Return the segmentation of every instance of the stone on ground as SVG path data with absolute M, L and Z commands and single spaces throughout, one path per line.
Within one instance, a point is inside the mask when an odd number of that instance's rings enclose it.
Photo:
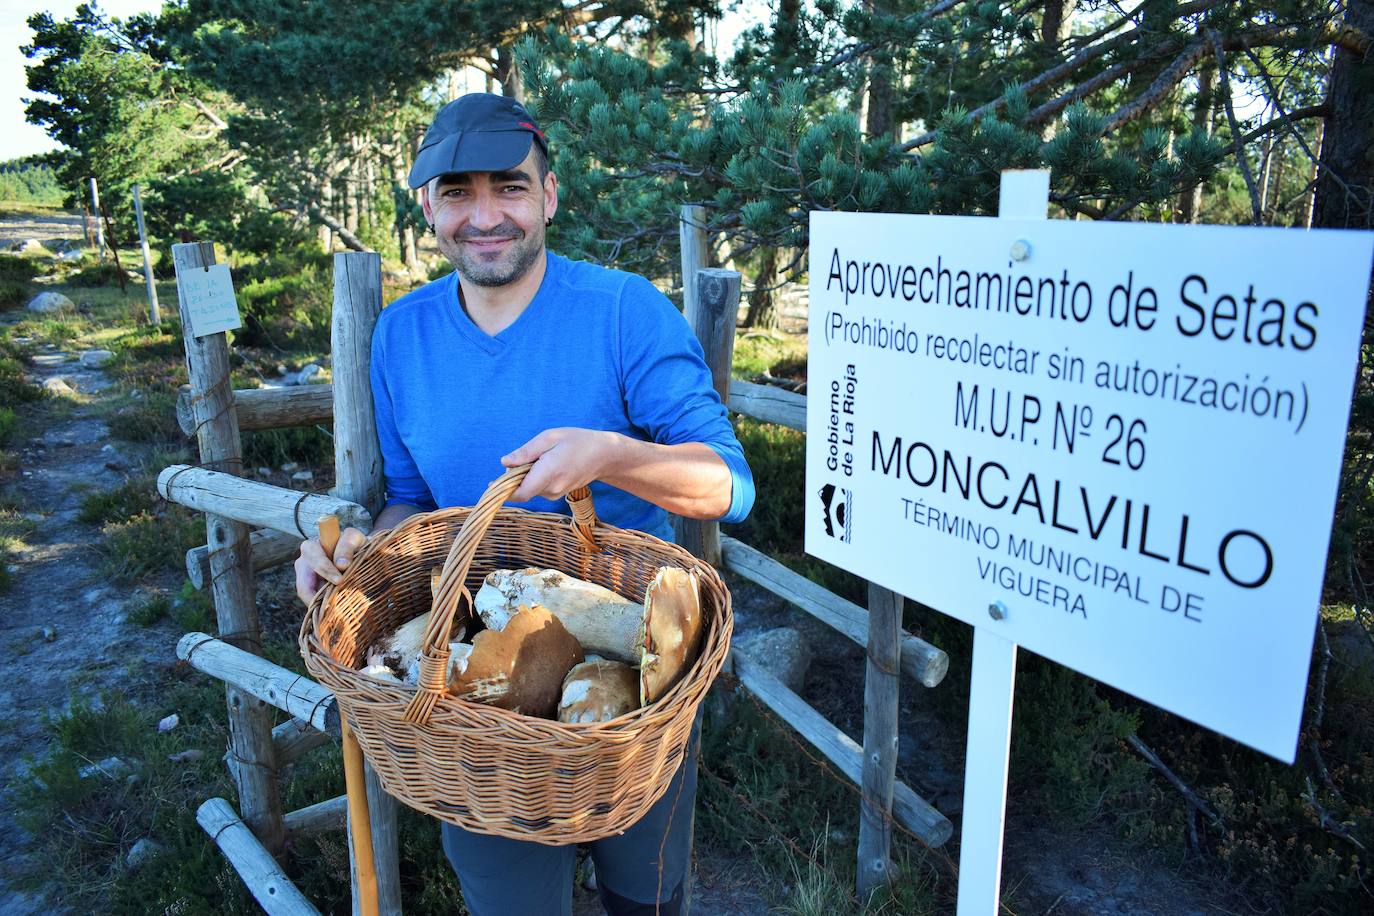
M 737 648 L 746 654 L 766 671 L 794 692 L 800 692 L 811 660 L 810 649 L 805 637 L 799 630 L 791 627 L 781 627 L 737 636 L 734 641 Z
M 44 390 L 53 395 L 73 395 L 76 393 L 74 388 L 64 379 L 60 377 L 53 377 L 44 381 L 43 386 Z
M 90 368 L 98 368 L 110 362 L 114 357 L 113 352 L 105 349 L 94 349 L 83 351 L 80 355 L 80 362 L 83 367 Z
M 27 309 L 33 312 L 45 314 L 53 314 L 61 311 L 74 309 L 75 305 L 71 299 L 59 293 L 48 291 L 35 296 L 27 303 Z

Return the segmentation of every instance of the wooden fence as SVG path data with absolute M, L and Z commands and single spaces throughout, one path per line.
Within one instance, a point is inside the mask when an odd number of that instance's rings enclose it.
M 307 751 L 339 737 L 339 714 L 329 690 L 257 656 L 262 639 L 253 602 L 254 575 L 294 558 L 303 535 L 316 533 L 320 517 L 331 514 L 366 531 L 381 500 L 381 464 L 368 386 L 369 340 L 381 306 L 380 261 L 375 253 L 336 253 L 333 334 L 334 384 L 267 390 L 233 390 L 228 380 L 228 349 L 224 333 L 194 339 L 182 307 L 191 382 L 180 398 L 176 412 L 182 429 L 200 440 L 201 466 L 173 466 L 159 475 L 158 490 L 165 498 L 207 513 L 207 544 L 187 553 L 187 573 L 196 587 L 213 589 L 219 634 L 187 633 L 177 645 L 178 656 L 226 684 L 231 746 L 226 758 L 239 790 L 242 811 L 237 815 L 222 798 L 204 803 L 198 816 L 267 913 L 299 914 L 317 912 L 269 862 L 289 834 L 347 827 L 346 800 L 339 796 L 284 815 L 280 807 L 277 773 Z M 717 524 L 677 519 L 678 541 L 698 555 L 775 593 L 866 649 L 864 742 L 861 747 L 743 653 L 732 651 L 731 664 L 741 684 L 812 744 L 861 789 L 858 888 L 862 897 L 887 880 L 893 819 L 931 846 L 943 844 L 953 832 L 948 820 L 896 778 L 898 671 L 925 687 L 937 686 L 949 668 L 946 653 L 900 629 L 903 597 L 870 584 L 868 610 L 839 597 L 744 543 L 720 534 Z M 685 313 L 705 351 L 719 395 L 736 413 L 805 431 L 806 398 L 797 394 L 729 378 L 740 289 L 739 273 L 705 268 L 706 246 L 701 209 L 687 207 L 681 216 Z M 309 495 L 241 478 L 240 430 L 312 425 L 333 420 L 337 484 L 332 496 Z M 368 787 L 381 912 L 400 913 L 395 804 L 368 770 Z M 213 246 L 204 243 L 173 246 L 178 275 L 213 264 Z M 291 719 L 272 729 L 269 705 L 287 712 Z

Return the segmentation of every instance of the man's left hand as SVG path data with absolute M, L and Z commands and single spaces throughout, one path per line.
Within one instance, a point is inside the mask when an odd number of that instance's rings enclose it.
M 605 477 L 612 469 L 622 449 L 623 437 L 611 432 L 568 427 L 546 430 L 502 458 L 503 465 L 510 467 L 532 462 L 533 466 L 520 487 L 510 499 L 514 502 L 525 502 L 538 496 L 557 501 L 573 490 Z

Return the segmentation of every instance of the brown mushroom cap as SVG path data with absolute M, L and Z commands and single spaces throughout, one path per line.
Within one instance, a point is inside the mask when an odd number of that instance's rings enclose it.
M 646 590 L 645 601 L 643 651 L 640 673 L 641 704 L 646 706 L 663 696 L 685 675 L 698 657 L 704 626 L 697 572 L 674 567 L 662 567 Z
M 465 670 L 450 681 L 449 691 L 460 698 L 481 702 L 533 716 L 552 718 L 556 710 L 565 675 L 584 658 L 581 646 L 557 618 L 544 608 L 522 606 L 503 630 L 485 630 L 477 634 Z
M 610 660 L 594 660 L 577 665 L 569 672 L 564 680 L 558 711 L 558 721 L 568 723 L 589 723 L 610 721 L 639 707 L 639 690 L 637 673 L 633 668 L 621 662 Z

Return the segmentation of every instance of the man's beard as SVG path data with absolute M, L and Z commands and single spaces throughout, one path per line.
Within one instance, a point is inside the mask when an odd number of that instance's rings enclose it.
M 537 260 L 543 249 L 543 233 L 527 234 L 509 220 L 490 230 L 479 232 L 469 230 L 462 233 L 457 240 L 439 239 L 441 250 L 463 278 L 481 287 L 501 287 L 520 279 Z M 465 239 L 511 238 L 512 242 L 502 256 L 493 260 L 486 260 L 463 244 Z

